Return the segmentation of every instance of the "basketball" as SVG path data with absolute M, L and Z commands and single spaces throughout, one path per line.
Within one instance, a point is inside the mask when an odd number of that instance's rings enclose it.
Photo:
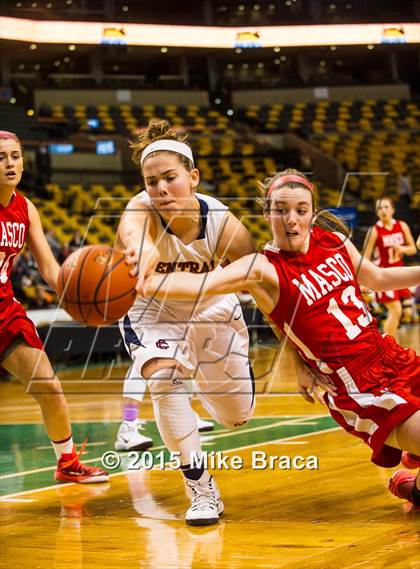
M 61 268 L 57 289 L 62 307 L 77 321 L 93 326 L 107 325 L 113 323 L 126 314 L 133 303 L 136 295 L 135 286 L 137 279 L 129 274 L 131 267 L 126 264 L 124 254 L 120 251 L 105 245 L 92 245 L 83 247 L 74 252 L 66 259 Z

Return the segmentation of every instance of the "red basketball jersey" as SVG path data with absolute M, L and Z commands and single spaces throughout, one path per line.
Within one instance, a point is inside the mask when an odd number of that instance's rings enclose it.
M 275 268 L 279 279 L 280 293 L 279 301 L 269 317 L 284 333 L 306 361 L 315 369 L 328 373 L 344 366 L 348 369 L 356 371 L 360 369 L 374 356 L 380 351 L 381 337 L 376 324 L 363 302 L 350 257 L 346 248 L 338 236 L 314 226 L 311 235 L 308 253 L 296 253 L 279 250 L 267 245 L 264 253 Z
M 29 226 L 29 219 L 28 206 L 24 197 L 15 191 L 8 206 L 5 207 L 0 204 L 0 311 L 4 310 L 13 300 L 14 295 L 10 278 L 13 266 L 14 259 L 21 250 L 25 242 L 27 233 Z
M 392 248 L 397 245 L 405 245 L 405 237 L 399 220 L 392 219 L 392 229 L 386 229 L 382 222 L 378 221 L 375 225 L 377 236 L 376 246 L 379 254 L 379 266 L 384 267 L 403 266 L 403 261 L 402 256 L 397 256 Z

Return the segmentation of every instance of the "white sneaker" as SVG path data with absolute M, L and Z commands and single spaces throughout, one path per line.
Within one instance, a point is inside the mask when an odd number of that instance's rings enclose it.
M 205 420 L 198 415 L 198 414 L 194 412 L 194 413 L 196 417 L 197 425 L 199 432 L 205 432 L 210 431 L 214 429 L 214 425 L 213 422 Z
M 124 421 L 120 425 L 114 447 L 118 451 L 122 451 L 145 450 L 153 446 L 153 441 L 152 439 L 141 434 L 139 431 L 141 423 L 137 421 Z
M 224 506 L 217 485 L 212 476 L 209 475 L 208 472 L 204 472 L 202 476 L 198 481 L 185 479 L 187 493 L 191 499 L 192 503 L 186 514 L 185 519 L 187 524 L 193 526 L 205 526 L 214 524 L 218 522 L 220 516 L 224 510 Z

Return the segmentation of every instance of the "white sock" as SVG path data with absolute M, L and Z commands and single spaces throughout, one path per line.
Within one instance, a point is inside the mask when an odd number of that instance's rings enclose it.
M 69 438 L 63 441 L 59 442 L 55 442 L 51 441 L 57 460 L 59 460 L 63 454 L 71 454 L 73 450 L 74 445 L 72 436 L 69 437 Z

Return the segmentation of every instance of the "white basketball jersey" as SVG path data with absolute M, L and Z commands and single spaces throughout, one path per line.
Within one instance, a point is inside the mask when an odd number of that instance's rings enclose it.
M 137 198 L 140 203 L 150 208 L 156 220 L 157 228 L 157 236 L 155 244 L 160 254 L 160 260 L 155 269 L 155 273 L 161 275 L 176 272 L 186 272 L 202 274 L 214 270 L 220 270 L 223 259 L 219 258 L 216 251 L 218 242 L 226 224 L 228 208 L 218 200 L 212 197 L 198 193 L 194 194 L 200 203 L 201 229 L 199 236 L 189 244 L 184 244 L 177 236 L 173 234 L 159 214 L 153 207 L 148 194 L 144 191 L 138 194 Z M 168 307 L 178 308 L 195 305 L 195 309 L 200 309 L 217 301 L 222 297 L 208 297 L 197 302 L 183 301 L 165 301 L 164 304 Z M 145 301 L 151 307 L 157 301 L 147 301 L 137 298 L 135 306 L 144 305 Z

